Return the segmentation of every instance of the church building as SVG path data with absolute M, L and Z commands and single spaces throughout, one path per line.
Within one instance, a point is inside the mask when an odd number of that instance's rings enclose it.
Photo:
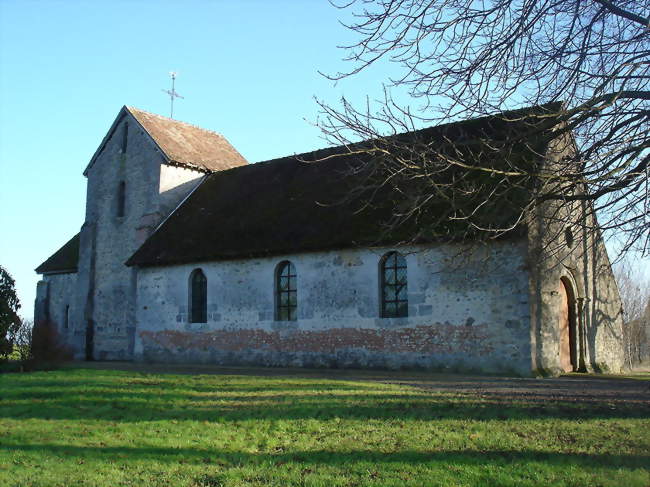
M 183 122 L 124 106 L 83 172 L 87 179 L 86 214 L 80 231 L 35 270 L 43 276 L 37 287 L 35 323 L 49 323 L 78 360 L 110 360 L 241 365 L 355 368 L 407 368 L 513 374 L 525 376 L 583 370 L 620 371 L 623 365 L 621 303 L 604 244 L 583 206 L 576 206 L 574 223 L 546 223 L 542 209 L 518 223 L 516 231 L 475 245 L 469 232 L 462 239 L 442 238 L 454 229 L 426 227 L 427 218 L 444 210 L 445 201 L 435 201 L 421 216 L 395 228 L 389 224 L 400 197 L 395 188 L 364 188 L 364 171 L 355 171 L 358 156 L 346 146 L 249 164 L 222 135 Z M 433 143 L 458 137 L 498 138 L 503 126 L 487 117 L 403 134 Z M 490 200 L 485 218 L 508 219 L 512 199 Z M 535 149 L 535 158 L 552 164 L 551 141 Z

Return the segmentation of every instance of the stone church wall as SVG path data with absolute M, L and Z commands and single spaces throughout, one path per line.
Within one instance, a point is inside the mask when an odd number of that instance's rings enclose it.
M 161 221 L 199 181 L 203 174 L 197 171 L 165 166 L 163 156 L 153 142 L 132 117 L 126 115 L 118 124 L 87 172 L 88 179 L 86 220 L 82 228 L 79 269 L 80 280 L 78 288 L 78 319 L 85 324 L 90 339 L 93 358 L 101 360 L 128 360 L 132 358 L 135 323 L 135 296 L 136 270 L 123 265 Z M 124 181 L 124 211 L 122 217 L 119 210 L 120 185 Z M 124 145 L 124 122 L 128 122 L 128 136 Z
M 621 372 L 624 366 L 624 356 L 623 323 L 622 305 L 617 284 L 604 243 L 601 238 L 595 239 L 591 238 L 589 244 L 589 250 L 591 254 L 591 263 L 589 275 L 592 285 L 591 302 L 586 303 L 589 307 L 589 319 L 587 323 L 587 345 L 591 349 L 587 352 L 591 358 L 591 368 L 598 372 Z
M 35 323 L 49 321 L 56 329 L 62 342 L 72 348 L 76 352 L 79 338 L 76 333 L 79 327 L 78 316 L 76 312 L 77 304 L 76 295 L 77 273 L 61 273 L 59 274 L 46 274 L 37 286 L 37 292 L 34 319 Z
M 380 318 L 379 260 L 389 249 L 359 249 L 165 267 L 141 268 L 138 273 L 137 291 L 135 359 L 144 361 L 322 367 L 419 367 L 449 370 L 477 370 L 528 375 L 530 371 L 530 314 L 525 242 L 510 241 L 472 250 L 457 246 L 410 247 L 399 249 L 408 261 L 408 318 Z M 290 259 L 297 272 L 298 313 L 296 321 L 276 321 L 274 281 L 277 264 Z M 188 323 L 188 291 L 190 274 L 196 268 L 202 269 L 208 281 L 207 323 Z
M 559 322 L 561 299 L 559 289 L 562 279 L 570 286 L 575 298 L 571 306 L 574 311 L 574 342 L 572 346 L 574 368 L 589 371 L 601 371 L 620 372 L 623 366 L 622 315 L 620 296 L 603 240 L 589 202 L 577 200 L 570 205 L 547 202 L 540 206 L 532 216 L 529 226 L 529 246 L 531 309 L 531 334 L 533 369 L 538 373 L 546 375 L 560 374 L 560 339 Z M 561 157 L 564 153 L 559 149 L 554 155 Z
M 603 242 L 590 236 L 578 225 L 572 225 L 575 242 L 572 248 L 567 247 L 563 231 L 555 237 L 557 245 L 547 244 L 543 249 L 535 248 L 532 253 L 531 291 L 534 303 L 531 313 L 533 317 L 531 337 L 533 341 L 535 369 L 540 373 L 554 375 L 560 373 L 560 344 L 558 319 L 561 306 L 559 288 L 562 279 L 569 283 L 575 296 L 575 343 L 574 362 L 576 369 L 580 368 L 580 354 L 582 350 L 585 371 L 598 371 L 620 372 L 623 366 L 622 317 L 620 297 Z M 579 326 L 583 327 L 584 339 L 580 338 Z
M 94 240 L 94 250 L 89 257 L 93 262 L 87 264 L 93 267 L 89 292 L 81 296 L 92 301 L 88 305 L 87 319 L 92 319 L 94 359 L 128 359 L 133 349 L 129 339 L 134 327 L 134 271 L 123 264 L 136 247 L 136 230 L 143 215 L 155 212 L 154 200 L 158 183 L 155 179 L 158 171 L 154 167 L 161 162 L 152 158 L 152 150 L 144 134 L 138 132 L 134 126 L 130 127 L 126 155 L 121 150 L 121 129 L 119 125 L 114 134 L 88 172 L 88 203 L 86 221 L 88 232 L 95 233 L 86 240 Z M 124 216 L 118 216 L 118 189 L 121 181 L 125 181 L 125 207 Z M 86 242 L 82 234 L 82 245 Z

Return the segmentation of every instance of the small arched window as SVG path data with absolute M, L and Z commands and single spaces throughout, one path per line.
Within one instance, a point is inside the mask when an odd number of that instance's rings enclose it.
M 290 261 L 286 261 L 279 264 L 276 273 L 276 319 L 280 321 L 295 321 L 297 318 L 297 277 L 294 265 Z
M 570 227 L 566 227 L 565 232 L 565 242 L 568 247 L 568 248 L 572 248 L 574 243 L 574 237 L 572 229 Z
M 407 267 L 405 258 L 399 252 L 390 252 L 384 256 L 381 262 L 380 278 L 381 286 L 381 317 L 408 317 L 407 278 Z
M 201 269 L 195 269 L 190 276 L 189 308 L 190 322 L 193 323 L 207 323 L 207 280 Z
M 69 327 L 69 314 L 70 306 L 68 305 L 65 306 L 64 323 L 64 329 L 68 329 Z
M 126 198 L 125 182 L 121 180 L 118 187 L 117 202 L 117 217 L 125 217 L 125 196 Z

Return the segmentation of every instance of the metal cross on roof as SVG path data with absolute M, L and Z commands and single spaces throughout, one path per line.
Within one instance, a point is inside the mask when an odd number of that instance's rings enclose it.
M 166 93 L 170 96 L 171 106 L 170 115 L 170 119 L 171 117 L 173 120 L 173 114 L 174 98 L 177 98 L 184 99 L 184 97 L 178 94 L 175 90 L 175 78 L 176 80 L 177 73 L 173 71 L 169 73 L 172 81 L 172 86 L 171 90 L 161 90 Z

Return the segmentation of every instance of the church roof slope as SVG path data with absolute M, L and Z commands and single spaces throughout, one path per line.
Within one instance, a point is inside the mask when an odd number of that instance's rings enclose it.
M 462 222 L 439 218 L 449 212 L 447 200 L 433 198 L 418 214 L 397 226 L 391 225 L 391 220 L 403 202 L 405 192 L 421 190 L 416 180 L 405 181 L 397 186 L 369 184 L 377 167 L 372 165 L 373 155 L 363 150 L 368 141 L 352 147 L 338 147 L 249 165 L 211 174 L 190 196 L 145 242 L 128 261 L 127 265 L 149 266 L 264 256 L 359 246 L 367 246 L 430 242 L 453 236 Z M 445 140 L 488 138 L 495 141 L 501 134 L 528 131 L 521 118 L 511 121 L 487 117 L 393 136 L 405 140 L 416 139 L 430 144 Z M 530 179 L 503 192 L 488 205 L 483 205 L 477 217 L 486 224 L 507 225 L 515 222 L 517 217 L 511 209 L 530 196 Z M 534 143 L 523 144 L 517 158 L 535 163 L 541 159 L 550 138 L 546 129 Z M 476 162 L 483 165 L 504 164 L 500 161 L 483 154 Z M 475 188 L 478 178 L 494 177 L 488 172 L 480 171 L 466 183 Z M 458 179 L 459 168 L 453 168 L 437 177 Z M 466 239 L 468 234 L 465 228 L 459 232 Z M 470 198 L 484 197 L 479 194 Z
M 172 163 L 198 168 L 208 172 L 219 171 L 247 164 L 246 160 L 221 134 L 169 118 L 151 113 L 132 107 L 125 107 L 148 133 Z
M 39 274 L 58 273 L 70 273 L 77 272 L 79 253 L 80 234 L 77 234 L 34 270 Z

